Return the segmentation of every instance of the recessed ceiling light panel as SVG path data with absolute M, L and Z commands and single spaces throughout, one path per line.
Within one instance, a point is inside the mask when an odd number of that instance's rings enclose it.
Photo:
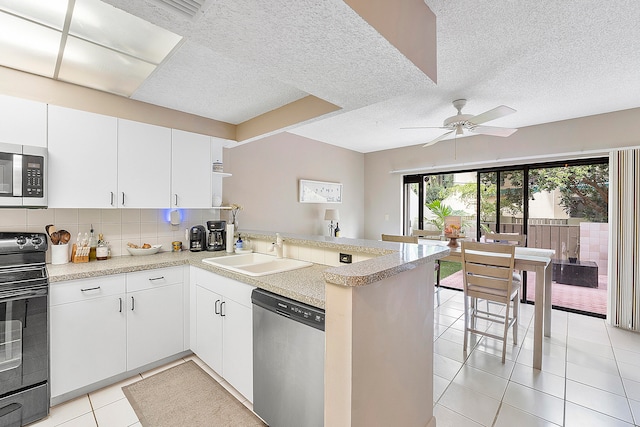
M 172 50 L 180 41 L 182 37 L 137 17 L 98 0 L 76 0 L 69 32 L 70 34 L 127 54 L 158 65 Z
M 100 90 L 125 96 L 130 96 L 137 88 L 155 69 L 155 65 L 74 37 L 68 36 L 66 46 L 58 77 L 60 80 Z
M 68 7 L 68 0 L 0 0 L 0 9 L 16 15 L 42 24 L 53 28 L 62 31 Z
M 0 12 L 0 50 L 0 65 L 48 77 L 53 76 L 61 38 L 61 33 L 43 26 L 16 17 L 6 13 Z

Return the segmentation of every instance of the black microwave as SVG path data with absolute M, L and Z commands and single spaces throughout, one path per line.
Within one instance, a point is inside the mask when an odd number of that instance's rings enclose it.
M 0 207 L 47 207 L 46 177 L 47 167 L 47 149 L 43 147 L 25 146 L 0 142 Z

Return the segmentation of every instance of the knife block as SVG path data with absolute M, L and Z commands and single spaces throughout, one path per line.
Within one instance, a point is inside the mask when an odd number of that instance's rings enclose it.
M 72 249 L 71 259 L 73 263 L 84 263 L 89 262 L 89 255 L 90 247 L 86 246 L 82 247 L 78 247 L 74 242 Z

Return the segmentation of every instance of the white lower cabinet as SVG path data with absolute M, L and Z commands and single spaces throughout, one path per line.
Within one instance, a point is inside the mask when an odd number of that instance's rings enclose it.
M 52 284 L 50 296 L 50 328 L 51 396 L 59 396 L 126 371 L 126 314 L 124 309 L 125 287 L 125 275 L 121 274 L 97 279 L 78 280 Z
M 134 369 L 180 352 L 184 350 L 184 336 L 183 267 L 142 271 L 127 274 L 127 370 Z
M 195 330 L 194 352 L 209 366 L 218 373 L 237 390 L 250 401 L 253 401 L 252 324 L 251 291 L 255 288 L 243 283 L 199 269 L 195 268 L 195 278 L 192 290 L 195 300 Z
M 166 268 L 51 284 L 50 298 L 51 396 L 57 397 L 97 382 L 184 351 L 184 340 L 183 267 Z

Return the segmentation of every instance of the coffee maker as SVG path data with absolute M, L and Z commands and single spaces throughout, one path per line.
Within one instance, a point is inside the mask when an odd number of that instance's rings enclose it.
M 189 235 L 189 241 L 190 239 L 189 247 L 190 251 L 195 252 L 202 251 L 206 249 L 206 233 L 205 227 L 201 225 L 191 227 Z
M 207 221 L 208 236 L 207 243 L 206 251 L 220 251 L 226 249 L 226 221 Z

